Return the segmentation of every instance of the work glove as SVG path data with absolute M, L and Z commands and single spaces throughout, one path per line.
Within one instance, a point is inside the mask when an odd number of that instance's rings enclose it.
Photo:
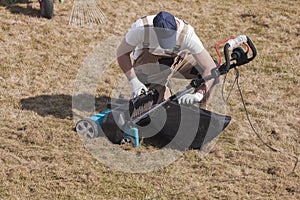
M 135 77 L 129 81 L 131 88 L 131 98 L 134 98 L 138 96 L 144 92 L 147 92 L 148 90 L 146 86 L 141 82 L 139 81 L 137 77 Z
M 202 94 L 198 92 L 197 92 L 193 94 L 185 94 L 178 99 L 178 103 L 181 104 L 188 104 L 199 103 L 203 98 L 204 97 L 203 94 Z

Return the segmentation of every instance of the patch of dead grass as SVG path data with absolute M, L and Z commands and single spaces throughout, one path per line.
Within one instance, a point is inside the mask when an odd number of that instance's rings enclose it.
M 101 41 L 112 35 L 123 35 L 136 18 L 149 14 L 154 14 L 161 10 L 168 10 L 192 24 L 212 55 L 216 56 L 211 46 L 228 37 L 246 33 L 257 47 L 258 55 L 254 62 L 240 68 L 241 77 L 240 81 L 254 126 L 267 142 L 300 156 L 299 138 L 300 124 L 299 113 L 299 48 L 300 44 L 299 1 L 273 1 L 263 2 L 256 0 L 242 2 L 238 0 L 230 1 L 212 1 L 192 0 L 188 3 L 184 1 L 136 1 L 132 2 L 112 0 L 98 2 L 108 19 L 107 22 L 97 27 L 76 28 L 67 26 L 72 6 L 72 1 L 65 1 L 64 5 L 55 1 L 54 19 L 49 20 L 38 17 L 38 1 L 8 5 L 5 1 L 0 0 L 0 100 L 1 104 L 0 137 L 0 199 L 32 199 L 63 199 L 67 198 L 78 199 L 217 199 L 300 199 L 299 175 L 287 175 L 292 168 L 293 160 L 284 155 L 272 152 L 260 143 L 249 127 L 237 91 L 233 92 L 226 111 L 234 119 L 222 134 L 211 152 L 203 158 L 198 151 L 187 151 L 182 158 L 172 164 L 156 172 L 144 174 L 134 174 L 111 170 L 97 160 L 86 150 L 77 134 L 73 131 L 74 125 L 70 111 L 71 102 L 76 76 L 85 59 Z M 115 84 L 114 75 L 121 73 L 116 64 L 112 64 L 103 83 L 97 89 L 97 96 L 107 96 L 111 94 L 110 85 Z M 21 107 L 25 99 L 28 107 Z

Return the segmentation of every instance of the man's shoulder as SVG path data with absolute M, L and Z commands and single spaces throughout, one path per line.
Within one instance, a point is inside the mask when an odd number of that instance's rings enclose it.
M 155 16 L 156 15 L 147 15 L 149 16 L 144 16 L 138 19 L 133 23 L 131 27 L 132 29 L 144 27 L 145 23 L 145 19 L 148 26 L 149 24 L 150 26 L 153 25 L 153 20 Z
M 184 31 L 186 35 L 187 34 L 191 34 L 195 31 L 194 30 L 193 26 L 186 21 L 182 19 L 178 19 L 177 17 L 177 19 L 180 23 L 179 31 L 181 32 Z
M 146 15 L 148 16 L 144 16 L 139 19 L 148 18 L 146 19 L 152 22 L 153 22 L 153 20 L 156 15 Z

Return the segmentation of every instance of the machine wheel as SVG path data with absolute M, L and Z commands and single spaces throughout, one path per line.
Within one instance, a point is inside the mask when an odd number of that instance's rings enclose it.
M 134 138 L 129 136 L 125 136 L 121 141 L 121 145 L 130 145 L 134 147 L 136 146 L 135 141 L 135 139 Z
M 88 118 L 80 120 L 76 123 L 76 127 L 75 128 L 77 133 L 82 134 L 84 134 L 91 138 L 95 138 L 99 136 L 99 133 L 98 124 L 92 120 Z
M 8 0 L 9 5 L 10 4 L 14 4 L 18 2 L 18 0 Z
M 54 0 L 39 0 L 40 2 L 40 12 L 41 16 L 46 18 L 51 19 L 53 16 L 54 5 L 53 5 Z

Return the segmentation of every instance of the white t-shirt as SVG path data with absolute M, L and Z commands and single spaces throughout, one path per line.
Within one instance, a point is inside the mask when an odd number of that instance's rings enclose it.
M 135 59 L 139 56 L 142 51 L 144 47 L 144 25 L 142 19 L 138 19 L 135 23 L 133 23 L 130 29 L 127 33 L 125 37 L 126 42 L 130 45 L 136 47 L 133 54 L 133 58 Z M 180 49 L 178 50 L 189 50 L 192 54 L 196 54 L 201 52 L 204 48 L 202 43 L 199 38 L 194 31 L 194 29 L 192 26 L 188 25 L 187 33 L 185 35 L 181 44 L 180 45 Z M 156 34 L 154 31 L 153 23 L 153 18 L 154 20 L 155 15 L 150 15 L 152 16 L 147 16 L 148 24 L 149 26 L 153 28 L 149 28 L 149 46 L 150 52 L 155 54 L 156 53 L 161 54 L 167 51 L 168 52 L 173 51 L 170 49 L 162 49 L 159 45 Z M 175 19 L 179 21 L 179 27 L 177 31 L 176 41 L 177 40 L 178 40 L 180 34 L 184 27 L 185 22 L 177 18 Z

